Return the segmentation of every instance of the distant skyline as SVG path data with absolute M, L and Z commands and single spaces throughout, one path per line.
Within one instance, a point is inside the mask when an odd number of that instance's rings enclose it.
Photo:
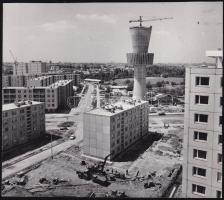
M 156 21 L 151 23 L 147 22 L 143 23 L 144 27 L 152 25 L 152 32 L 149 47 L 149 52 L 154 52 L 154 63 L 185 63 L 211 61 L 205 57 L 205 50 L 215 50 L 218 48 L 223 48 L 223 2 L 166 2 L 154 3 L 150 3 L 77 3 L 31 4 L 19 3 L 3 4 L 3 62 L 12 62 L 13 60 L 9 52 L 11 50 L 18 61 L 28 62 L 31 60 L 37 60 L 57 62 L 119 62 L 126 63 L 126 53 L 132 52 L 131 41 L 129 31 L 129 27 L 136 24 L 129 24 L 129 20 L 136 19 L 141 15 L 144 19 L 155 18 L 173 17 L 173 20 Z

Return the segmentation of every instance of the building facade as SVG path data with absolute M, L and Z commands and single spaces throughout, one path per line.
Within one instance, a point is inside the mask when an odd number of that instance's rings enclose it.
M 73 96 L 73 81 L 71 80 L 60 80 L 48 86 L 44 87 L 7 87 L 3 88 L 2 93 L 2 100 L 3 104 L 7 104 L 23 100 L 30 100 L 40 102 L 44 102 L 45 104 L 45 108 L 47 112 L 55 112 L 60 109 L 66 108 L 67 106 L 67 101 L 68 97 Z
M 15 146 L 29 142 L 33 140 L 42 136 L 45 132 L 45 108 L 44 103 L 31 101 L 25 101 L 23 102 L 18 102 L 16 105 L 15 103 L 3 105 L 2 110 L 2 148 L 3 152 L 15 147 Z
M 216 66 L 212 66 L 192 67 L 186 68 L 185 81 L 185 114 L 184 137 L 184 152 L 183 175 L 183 197 L 196 198 L 221 198 L 222 194 L 222 137 L 222 130 L 223 118 L 222 113 L 223 99 L 222 95 L 223 79 L 222 81 L 223 67 L 219 63 L 223 52 L 217 51 L 212 53 L 212 57 L 216 57 Z M 211 54 L 207 54 L 209 57 Z
M 34 78 L 28 80 L 27 83 L 27 87 L 41 87 L 48 86 L 54 83 L 53 78 L 53 76 L 42 76 Z
M 111 160 L 131 145 L 141 138 L 145 136 L 148 132 L 148 102 L 144 101 L 127 100 L 122 102 L 118 102 L 113 105 L 106 106 L 105 108 L 97 108 L 85 113 L 84 114 L 83 134 L 84 136 L 84 155 L 87 155 L 102 159 L 104 159 L 107 155 L 112 154 L 109 158 Z
M 13 70 L 13 75 L 26 75 L 46 73 L 48 72 L 49 68 L 47 65 L 47 63 L 40 61 L 31 61 L 28 63 L 23 63 L 21 62 L 16 64 L 16 66 L 14 63 Z
M 34 85 L 35 86 L 47 86 L 60 80 L 73 80 L 73 84 L 74 86 L 78 86 L 79 85 L 81 81 L 80 74 L 63 74 L 59 75 L 53 74 L 33 74 L 31 75 L 8 75 L 2 76 L 2 87 L 25 87 Z

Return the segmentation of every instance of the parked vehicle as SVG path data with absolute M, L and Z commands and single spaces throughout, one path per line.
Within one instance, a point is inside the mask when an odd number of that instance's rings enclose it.
M 158 115 L 165 115 L 165 112 L 164 111 L 160 111 L 159 113 L 158 111 Z
M 77 137 L 75 135 L 71 135 L 69 139 L 72 140 L 73 140 Z

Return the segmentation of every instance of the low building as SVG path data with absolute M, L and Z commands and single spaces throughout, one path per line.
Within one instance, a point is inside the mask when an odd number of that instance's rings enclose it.
M 44 103 L 32 101 L 23 101 L 25 102 L 20 102 L 16 103 L 6 104 L 2 106 L 2 150 L 5 151 L 15 147 L 18 145 L 26 143 L 35 140 L 35 139 L 41 137 L 44 133 L 45 135 L 45 108 Z
M 126 96 L 127 94 L 127 90 L 128 86 L 110 86 L 111 90 L 111 94 L 114 96 Z
M 124 151 L 127 148 L 141 138 L 145 136 L 148 132 L 148 102 L 144 101 L 128 100 L 120 101 L 112 105 L 108 105 L 103 108 L 97 108 L 85 113 L 84 114 L 83 134 L 84 136 L 84 155 L 87 155 L 102 159 L 106 157 L 107 155 L 112 154 L 109 158 L 111 160 L 117 155 Z

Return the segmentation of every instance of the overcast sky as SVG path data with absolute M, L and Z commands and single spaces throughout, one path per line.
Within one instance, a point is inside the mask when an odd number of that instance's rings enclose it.
M 152 32 L 149 47 L 149 52 L 154 52 L 154 63 L 163 62 L 201 62 L 206 61 L 205 51 L 222 48 L 223 40 L 223 2 L 174 2 L 172 3 L 87 3 L 83 4 L 79 3 L 67 4 L 4 4 L 3 7 L 3 61 L 13 61 L 9 51 L 10 48 L 19 61 L 27 62 L 31 60 L 37 60 L 59 62 L 126 62 L 126 53 L 132 52 L 131 43 L 129 32 L 129 20 L 138 18 L 140 14 L 145 19 L 157 17 L 172 17 L 175 19 L 160 21 L 143 23 L 143 25 L 148 26 L 152 25 Z

